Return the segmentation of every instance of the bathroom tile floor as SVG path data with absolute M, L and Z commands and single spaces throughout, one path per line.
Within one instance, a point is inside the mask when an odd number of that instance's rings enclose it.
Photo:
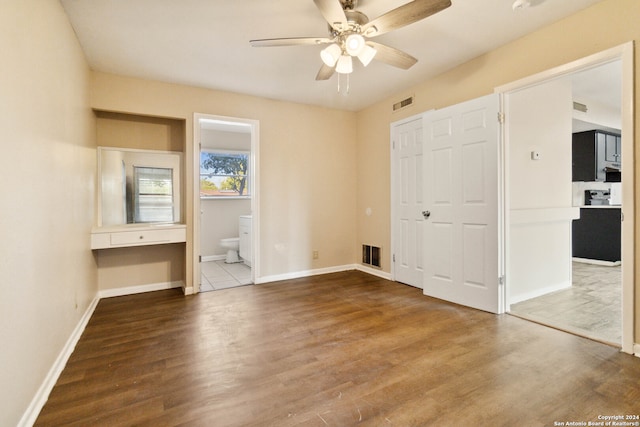
M 621 304 L 621 266 L 612 267 L 573 262 L 573 287 L 511 305 L 510 313 L 520 317 L 613 345 L 621 345 L 621 319 L 622 315 Z
M 201 281 L 200 292 L 205 292 L 229 288 L 251 284 L 251 271 L 250 267 L 243 263 L 238 263 L 226 264 L 223 259 L 218 261 L 201 262 Z

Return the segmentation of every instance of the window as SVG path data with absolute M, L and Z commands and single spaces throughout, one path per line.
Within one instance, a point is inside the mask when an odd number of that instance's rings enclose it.
M 169 168 L 141 167 L 134 166 L 134 223 L 162 222 L 173 222 L 173 196 L 172 179 L 173 169 Z
M 233 152 L 217 150 L 200 151 L 200 198 L 213 198 L 250 197 L 249 174 L 249 152 Z

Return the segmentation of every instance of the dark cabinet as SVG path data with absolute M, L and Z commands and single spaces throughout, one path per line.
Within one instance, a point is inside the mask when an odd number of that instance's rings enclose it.
M 605 137 L 605 161 L 613 163 L 621 163 L 621 138 L 619 135 L 609 134 L 598 134 L 598 137 Z
M 621 139 L 620 135 L 601 131 L 587 131 L 573 134 L 572 141 L 572 181 L 583 181 L 587 182 L 598 181 L 605 181 L 616 182 L 620 181 L 621 153 Z
M 621 208 L 582 208 L 580 211 L 580 218 L 573 221 L 572 228 L 572 253 L 573 257 L 607 261 L 615 262 L 621 260 Z

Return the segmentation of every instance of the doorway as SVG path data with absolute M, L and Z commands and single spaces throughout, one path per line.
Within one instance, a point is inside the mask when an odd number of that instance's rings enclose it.
M 495 91 L 502 93 L 507 117 L 505 147 L 507 162 L 505 181 L 507 185 L 505 215 L 507 219 L 506 232 L 506 258 L 507 273 L 506 310 L 514 314 L 570 332 L 622 347 L 624 352 L 633 353 L 633 243 L 631 237 L 633 233 L 633 114 L 631 107 L 633 80 L 632 67 L 633 45 L 627 44 L 500 88 Z M 622 97 L 619 125 L 608 125 L 609 131 L 620 129 L 622 136 L 622 195 L 619 207 L 609 207 L 624 211 L 625 220 L 621 224 L 622 265 L 603 272 L 598 265 L 577 263 L 572 258 L 572 225 L 587 216 L 584 212 L 584 191 L 594 186 L 611 186 L 603 182 L 571 183 L 571 149 L 569 142 L 559 148 L 557 144 L 547 145 L 555 137 L 541 134 L 540 127 L 545 131 L 557 125 L 559 116 L 569 114 L 574 117 L 571 106 L 580 108 L 587 104 L 577 105 L 572 86 L 587 73 L 597 74 L 600 69 L 606 69 L 608 74 L 618 63 L 621 78 L 618 90 Z M 570 120 L 562 120 L 563 141 L 567 141 L 567 132 L 582 131 Z M 538 312 L 535 316 L 523 309 L 526 302 L 542 296 L 547 300 L 538 299 Z M 535 96 L 539 96 L 548 107 L 542 111 L 534 111 Z M 531 189 L 519 182 L 519 177 L 525 169 L 531 169 L 526 175 Z M 556 195 L 564 199 L 552 203 L 543 201 L 547 194 Z M 543 312 L 559 316 L 553 321 L 538 315 Z M 527 128 L 521 123 L 526 120 L 537 125 Z M 568 314 L 573 310 L 579 318 L 567 319 Z M 548 297 L 554 295 L 560 298 L 552 305 Z M 593 294 L 602 297 L 600 301 L 588 300 Z M 562 111 L 548 112 L 559 104 Z M 596 316 L 597 311 L 606 313 L 599 320 Z M 544 283 L 546 287 L 536 289 L 533 285 Z M 527 141 L 521 131 L 535 139 Z M 584 294 L 579 288 L 586 283 L 587 288 Z M 579 302 L 566 295 L 582 298 Z M 617 335 L 611 332 L 612 327 L 618 331 Z M 535 170 L 539 170 L 540 176 L 536 177 Z M 543 122 L 547 116 L 550 123 Z M 552 205 L 553 209 L 542 209 Z M 558 160 L 560 165 L 552 166 Z M 594 313 L 586 309 L 594 308 Z
M 257 121 L 200 114 L 195 114 L 194 119 L 194 166 L 198 192 L 194 197 L 194 207 L 198 217 L 196 231 L 199 243 L 195 245 L 198 263 L 198 274 L 194 276 L 199 284 L 199 292 L 213 291 L 255 283 L 257 262 L 256 243 L 258 217 L 257 204 Z

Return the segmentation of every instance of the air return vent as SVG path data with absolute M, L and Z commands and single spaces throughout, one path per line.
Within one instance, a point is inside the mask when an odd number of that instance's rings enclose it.
M 395 112 L 405 108 L 413 104 L 414 100 L 414 96 L 412 96 L 393 104 L 393 112 Z
M 586 113 L 588 110 L 588 109 L 587 105 L 581 103 L 575 102 L 573 102 L 573 108 L 574 110 Z
M 381 268 L 381 248 L 379 247 L 368 245 L 362 245 L 362 264 L 369 265 L 373 267 Z

